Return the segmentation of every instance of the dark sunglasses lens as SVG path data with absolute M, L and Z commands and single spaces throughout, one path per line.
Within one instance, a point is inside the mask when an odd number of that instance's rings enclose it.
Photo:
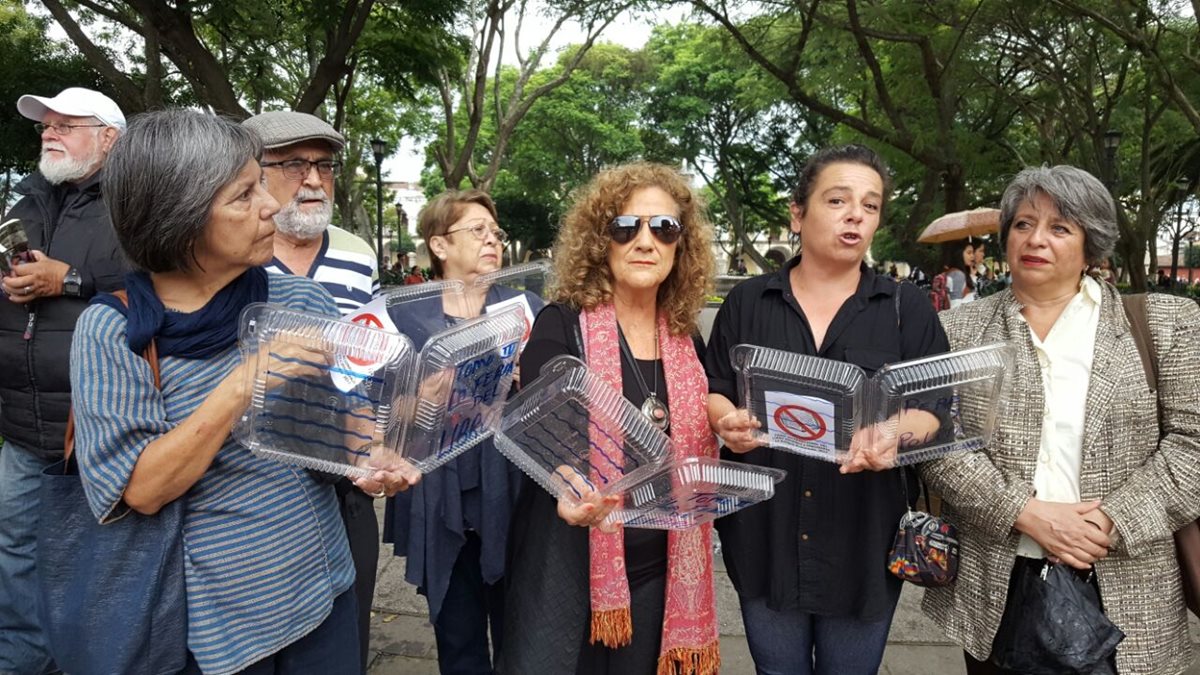
M 656 216 L 650 219 L 650 223 L 651 231 L 664 243 L 670 244 L 678 240 L 682 233 L 682 225 L 678 220 L 670 216 Z
M 636 217 L 628 216 L 617 216 L 609 223 L 609 233 L 614 242 L 621 244 L 625 244 L 633 240 L 640 228 L 640 222 Z

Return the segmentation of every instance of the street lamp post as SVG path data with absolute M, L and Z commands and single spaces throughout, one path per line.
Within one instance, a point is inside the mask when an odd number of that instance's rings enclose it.
M 376 191 L 377 213 L 376 227 L 377 231 L 377 245 L 378 265 L 381 272 L 385 267 L 385 254 L 383 246 L 383 224 L 382 185 L 381 166 L 387 147 L 386 142 L 377 138 L 370 141 L 376 168 Z
M 1114 194 L 1114 200 L 1118 180 L 1117 169 L 1116 154 L 1121 142 L 1123 135 L 1121 131 L 1115 129 L 1111 129 L 1105 132 L 1103 139 L 1103 144 L 1105 153 L 1108 182 L 1108 187 Z

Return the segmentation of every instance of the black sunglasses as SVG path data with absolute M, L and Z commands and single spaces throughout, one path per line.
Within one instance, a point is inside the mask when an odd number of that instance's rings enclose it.
M 642 216 L 628 215 L 621 215 L 613 218 L 608 227 L 609 234 L 613 241 L 619 244 L 626 244 L 633 240 L 639 232 L 643 222 L 648 224 L 651 232 L 659 241 L 665 244 L 671 244 L 678 241 L 683 231 L 683 226 L 677 218 L 669 215 Z

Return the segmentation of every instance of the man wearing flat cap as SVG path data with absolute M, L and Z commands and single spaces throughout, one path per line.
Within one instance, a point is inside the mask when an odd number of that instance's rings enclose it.
M 0 380 L 0 435 L 5 441 L 0 453 L 0 673 L 39 674 L 53 667 L 37 617 L 36 524 L 39 510 L 37 490 L 42 469 L 62 456 L 65 427 L 70 407 L 69 352 L 76 320 L 94 294 L 121 289 L 127 267 L 101 194 L 100 174 L 106 157 L 126 125 L 120 108 L 104 94 L 84 88 L 68 88 L 51 98 L 25 94 L 16 102 L 19 113 L 32 120 L 42 142 L 38 170 L 19 183 L 14 190 L 23 197 L 2 220 L 17 219 L 31 249 L 24 260 L 8 266 L 0 283 L 0 361 L 4 373 Z
M 259 113 L 242 123 L 259 134 L 264 143 L 263 168 L 268 190 L 282 207 L 275 217 L 274 258 L 266 269 L 272 273 L 305 275 L 320 283 L 332 294 L 343 316 L 359 308 L 379 292 L 378 264 L 374 250 L 358 236 L 332 225 L 334 180 L 342 164 L 336 157 L 346 144 L 342 135 L 326 122 L 310 114 L 288 111 Z M 369 626 L 379 548 L 379 529 L 372 498 L 344 478 L 335 484 L 356 570 L 355 589 L 359 613 L 359 632 L 364 668 L 368 662 Z

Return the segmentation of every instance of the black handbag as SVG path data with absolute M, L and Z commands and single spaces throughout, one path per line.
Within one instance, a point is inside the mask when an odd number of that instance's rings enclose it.
M 900 521 L 887 561 L 888 571 L 902 580 L 924 587 L 938 587 L 952 584 L 956 578 L 959 562 L 959 542 L 956 529 L 953 525 L 934 515 L 909 508 Z M 903 469 L 900 473 L 904 487 L 905 501 L 908 506 L 907 477 Z
M 993 644 L 990 662 L 1001 668 L 1030 675 L 1116 675 L 1110 660 L 1124 634 L 1102 611 L 1098 592 L 1091 582 L 1091 572 L 1085 579 L 1069 566 L 1041 561 L 1028 561 L 1018 558 L 1017 564 L 1030 566 L 1015 573 L 1010 585 L 1008 602 Z
M 185 500 L 177 498 L 150 517 L 131 510 L 116 519 L 100 525 L 90 510 L 74 455 L 73 415 L 68 422 L 65 458 L 49 466 L 40 475 L 36 565 L 38 570 L 39 618 L 49 641 L 49 650 L 59 668 L 74 675 L 164 675 L 177 673 L 185 667 L 187 656 L 187 623 L 182 524 Z M 152 342 L 145 355 L 154 373 L 156 386 L 160 384 L 156 353 Z

